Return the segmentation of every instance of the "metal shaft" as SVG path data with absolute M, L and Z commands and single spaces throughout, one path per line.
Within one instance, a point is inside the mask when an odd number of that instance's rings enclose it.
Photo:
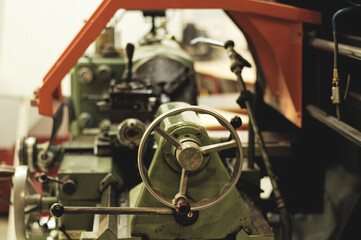
M 127 207 L 64 207 L 64 214 L 100 214 L 131 215 L 135 214 L 140 215 L 171 215 L 173 214 L 173 210 L 169 208 L 161 208 L 139 207 L 135 208 Z
M 264 142 L 262 135 L 255 117 L 253 109 L 252 104 L 250 101 L 246 100 L 245 103 L 248 112 L 249 118 L 250 123 L 251 121 L 251 127 L 253 127 L 253 130 L 255 135 L 256 141 L 259 147 L 266 169 L 268 175 L 269 175 L 273 190 L 276 200 L 277 199 L 283 198 L 278 187 L 276 177 L 272 169 L 272 167 L 267 149 Z M 240 90 L 243 91 L 247 91 L 246 86 L 241 75 L 241 70 L 235 69 L 235 73 L 237 74 L 238 80 L 240 84 Z
M 182 168 L 181 180 L 180 181 L 179 192 L 178 194 L 185 196 L 186 192 L 186 190 L 188 179 L 188 174 L 186 170 L 187 169 Z
M 276 200 L 276 206 L 278 210 L 281 222 L 283 226 L 283 240 L 291 240 L 292 236 L 291 226 L 291 222 L 289 214 L 282 196 L 278 186 L 276 177 L 272 169 L 268 152 L 265 145 L 262 135 L 255 117 L 252 104 L 250 98 L 244 98 L 244 104 L 247 109 L 249 117 L 250 125 L 253 129 L 264 163 L 273 188 L 274 195 Z M 247 89 L 245 84 L 241 75 L 243 67 L 251 65 L 245 60 L 233 49 L 234 45 L 234 41 L 227 41 L 224 45 L 230 58 L 232 62 L 231 66 L 231 70 L 236 74 L 239 82 L 241 93 L 247 93 Z M 238 104 L 243 105 L 243 102 Z
M 249 121 L 248 128 L 248 157 L 247 155 L 248 168 L 253 169 L 254 169 L 254 164 L 255 146 L 255 140 L 254 138 L 255 136 L 252 123 L 250 122 Z

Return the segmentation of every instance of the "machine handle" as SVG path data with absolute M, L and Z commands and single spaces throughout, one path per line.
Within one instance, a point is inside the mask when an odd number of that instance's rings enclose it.
M 169 208 L 162 208 L 140 207 L 136 208 L 128 207 L 65 207 L 58 203 L 54 203 L 50 209 L 50 213 L 55 217 L 60 217 L 64 214 L 94 214 L 117 215 L 169 215 L 173 215 L 173 210 Z

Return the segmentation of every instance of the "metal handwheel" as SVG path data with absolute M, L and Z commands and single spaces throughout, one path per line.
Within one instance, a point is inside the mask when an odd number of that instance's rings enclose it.
M 31 213 L 35 211 L 39 210 L 41 198 L 40 194 L 36 190 L 32 182 L 31 177 L 28 166 L 18 166 L 15 171 L 13 193 L 14 217 L 15 231 L 17 240 L 25 240 L 31 238 L 27 232 L 28 222 L 31 222 Z
M 177 209 L 179 206 L 179 200 L 187 200 L 185 195 L 188 177 L 189 172 L 196 170 L 201 166 L 204 155 L 214 152 L 232 148 L 236 148 L 238 154 L 230 181 L 224 185 L 218 193 L 211 197 L 202 199 L 198 201 L 189 203 L 190 211 L 197 211 L 210 207 L 224 199 L 232 190 L 235 186 L 240 176 L 242 168 L 243 156 L 241 142 L 236 131 L 226 119 L 218 113 L 208 108 L 193 106 L 185 107 L 173 109 L 168 112 L 161 115 L 154 120 L 145 131 L 139 145 L 138 160 L 138 166 L 141 177 L 150 193 L 158 200 L 166 206 Z M 182 172 L 178 194 L 172 199 L 167 198 L 161 191 L 153 186 L 148 176 L 148 172 L 143 161 L 147 139 L 154 130 L 176 148 L 176 158 L 182 168 Z M 161 121 L 168 117 L 179 114 L 186 111 L 192 111 L 196 113 L 208 114 L 216 118 L 219 123 L 230 131 L 232 136 L 232 140 L 227 142 L 213 144 L 205 146 L 200 146 L 193 142 L 181 142 L 159 126 Z

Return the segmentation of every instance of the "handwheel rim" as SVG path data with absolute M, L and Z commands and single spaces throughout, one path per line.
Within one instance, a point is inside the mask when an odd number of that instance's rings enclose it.
M 25 207 L 25 193 L 26 183 L 28 175 L 28 167 L 26 166 L 18 166 L 16 169 L 14 176 L 14 189 L 13 187 L 14 195 L 14 220 L 15 232 L 17 240 L 24 240 L 28 239 L 26 234 L 25 217 L 24 209 Z
M 230 194 L 233 189 L 236 185 L 240 177 L 242 169 L 243 160 L 243 156 L 242 145 L 239 137 L 236 131 L 232 126 L 223 116 L 211 109 L 203 107 L 194 106 L 182 107 L 173 109 L 167 112 L 162 114 L 155 119 L 148 127 L 145 131 L 142 137 L 139 145 L 138 156 L 138 166 L 141 177 L 146 187 L 151 194 L 159 201 L 165 205 L 172 208 L 177 208 L 172 201 L 172 199 L 166 198 L 162 192 L 151 184 L 148 174 L 148 170 L 145 168 L 143 159 L 145 152 L 146 141 L 150 135 L 154 130 L 165 118 L 176 115 L 180 113 L 188 111 L 192 111 L 198 113 L 208 114 L 216 118 L 219 123 L 231 132 L 233 138 L 237 143 L 237 159 L 233 173 L 230 181 L 225 184 L 217 194 L 211 197 L 202 199 L 198 201 L 190 203 L 191 211 L 197 211 L 208 208 L 216 204 L 221 201 Z
M 37 192 L 33 184 L 30 176 L 29 167 L 24 165 L 16 167 L 14 177 L 13 197 L 13 201 L 14 221 L 15 233 L 17 240 L 26 240 L 30 238 L 30 236 L 27 232 L 27 223 L 29 220 L 31 213 L 26 214 L 27 208 L 32 206 L 38 208 L 40 203 L 40 196 Z M 29 203 L 29 197 L 35 197 Z M 35 198 L 36 204 L 34 201 Z

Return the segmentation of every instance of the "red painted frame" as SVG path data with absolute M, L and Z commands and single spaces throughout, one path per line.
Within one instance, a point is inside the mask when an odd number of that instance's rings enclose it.
M 224 9 L 243 31 L 253 46 L 254 53 L 268 84 L 265 100 L 276 108 L 296 125 L 301 126 L 302 82 L 302 23 L 321 24 L 321 13 L 295 7 L 263 1 L 251 0 L 174 0 L 104 0 L 43 79 L 43 86 L 39 88 L 33 102 L 38 105 L 40 114 L 51 116 L 57 111 L 53 106 L 53 98 L 61 101 L 62 97 L 60 85 L 61 81 L 100 33 L 118 9 L 134 10 L 139 9 Z

